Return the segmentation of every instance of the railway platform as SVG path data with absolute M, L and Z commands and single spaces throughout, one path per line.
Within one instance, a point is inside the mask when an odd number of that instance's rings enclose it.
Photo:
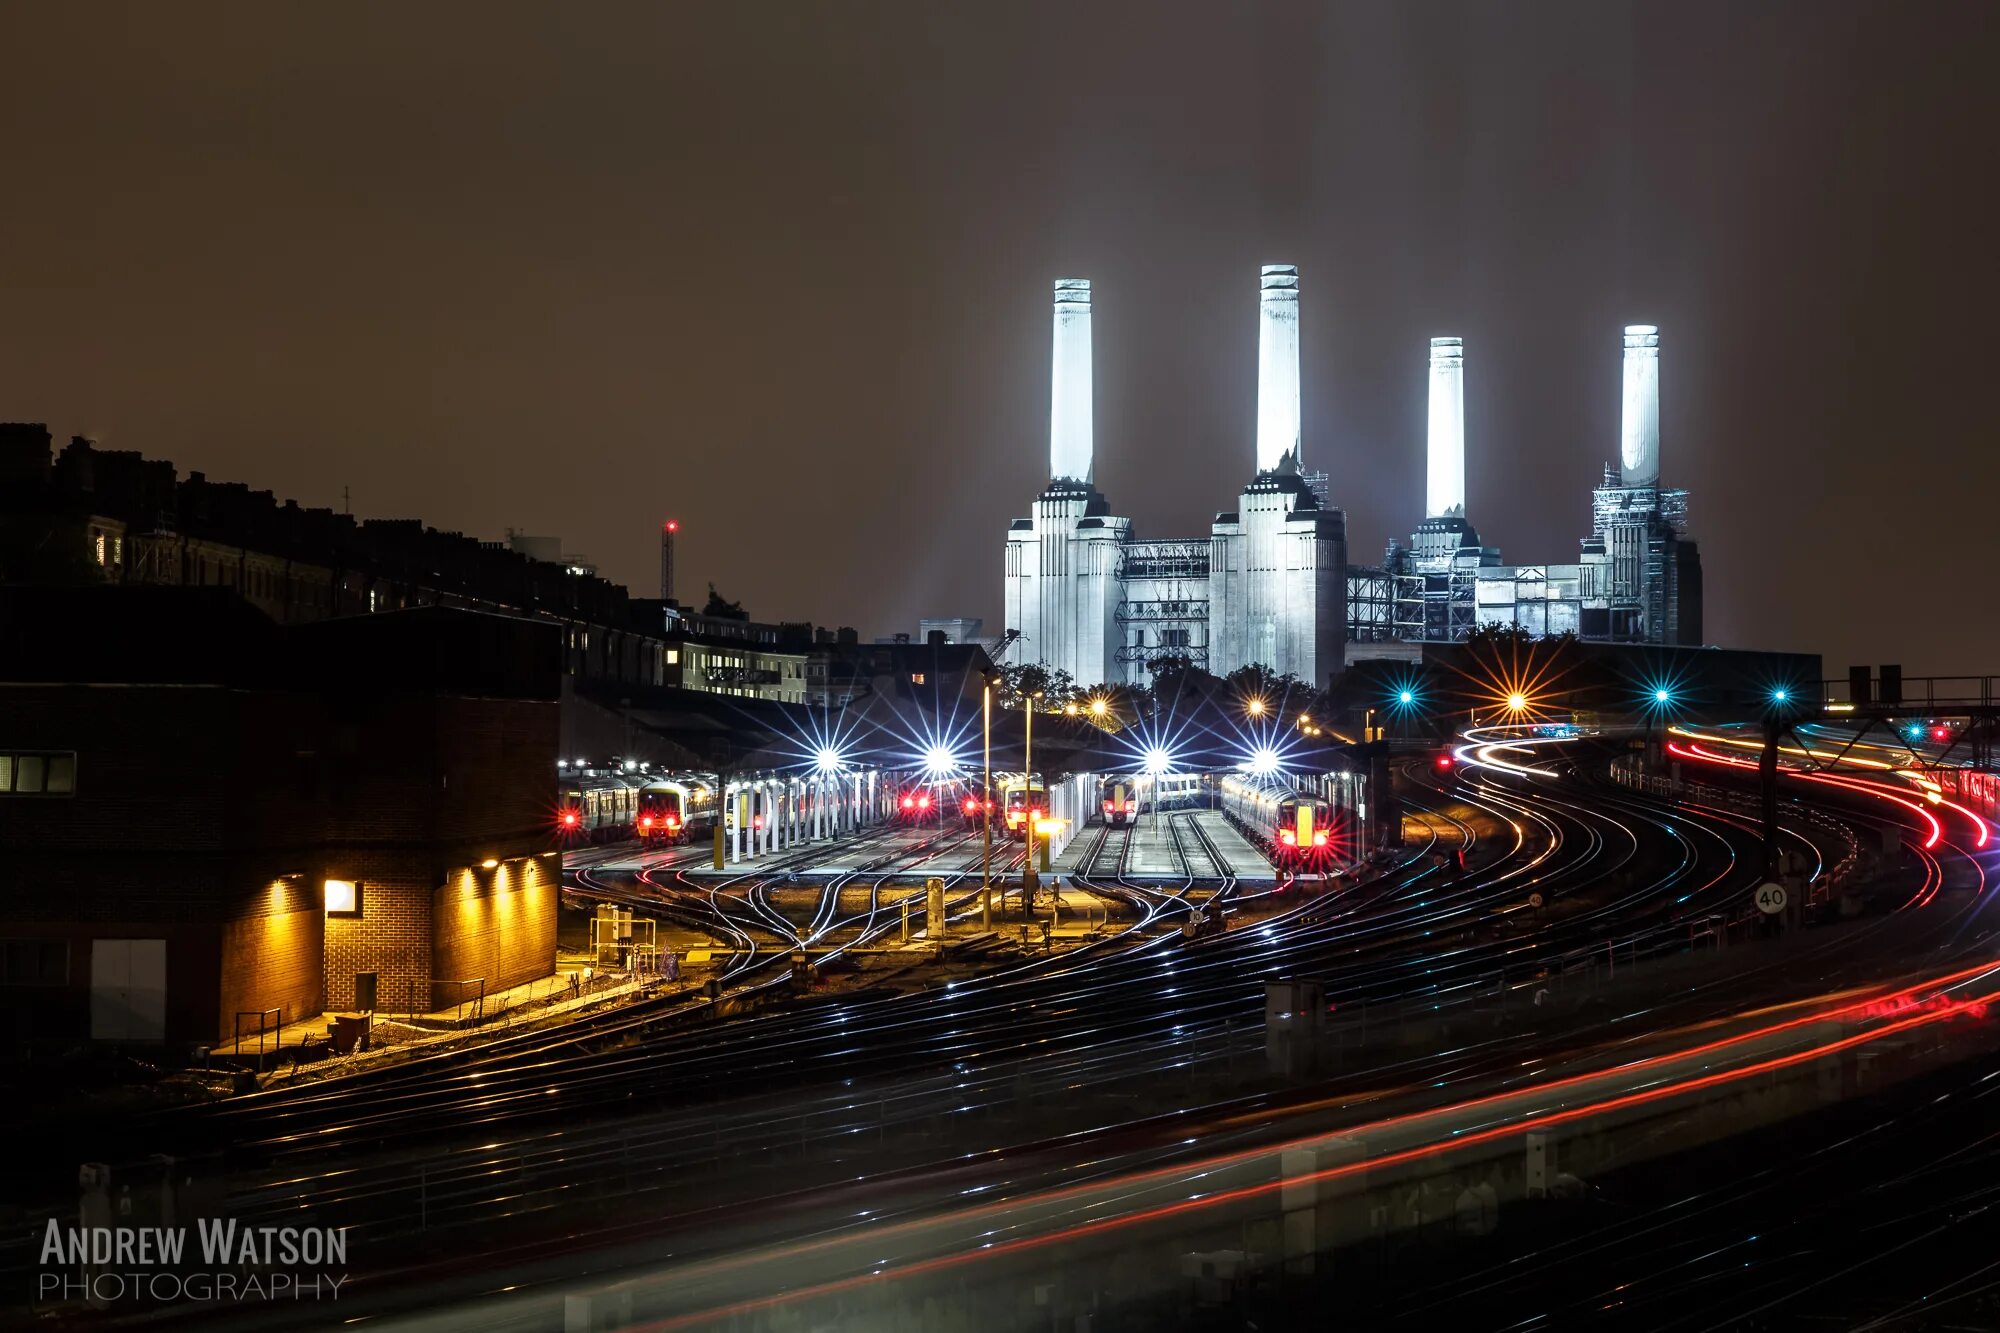
M 1109 830 L 1101 849 L 1097 841 L 1103 827 L 1093 826 L 1076 838 L 1052 866 L 1052 873 L 1069 877 L 1084 875 L 1113 879 L 1122 871 L 1126 878 L 1180 883 L 1191 877 L 1199 881 L 1232 877 L 1248 884 L 1274 883 L 1278 875 L 1268 859 L 1230 824 L 1220 811 L 1194 810 L 1142 814 L 1130 828 Z

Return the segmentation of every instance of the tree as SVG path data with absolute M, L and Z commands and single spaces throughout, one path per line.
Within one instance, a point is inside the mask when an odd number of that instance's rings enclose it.
M 1533 719 L 1555 704 L 1558 688 L 1575 663 L 1575 634 L 1538 637 L 1516 624 L 1478 626 L 1463 642 L 1466 666 L 1454 669 L 1463 680 L 1469 707 L 1516 721 Z
M 1279 674 L 1263 664 L 1250 663 L 1233 671 L 1222 679 L 1230 703 L 1239 712 L 1254 713 L 1260 706 L 1266 716 L 1285 717 L 1304 712 L 1309 714 L 1319 706 L 1319 691 L 1292 673 Z
M 1103 683 L 1079 689 L 1076 694 L 1081 710 L 1094 722 L 1108 730 L 1118 730 L 1129 727 L 1151 715 L 1151 697 L 1143 687 L 1122 683 Z M 1101 714 L 1095 708 L 1100 701 L 1105 706 Z
M 1200 706 L 1222 686 L 1219 680 L 1184 654 L 1165 654 L 1149 661 L 1147 665 L 1153 677 L 1150 690 L 1154 712 L 1184 713 Z
M 1072 679 L 1066 671 L 1051 669 L 1039 663 L 1004 664 L 998 668 L 1001 702 L 1006 706 L 1020 706 L 1023 701 L 1039 693 L 1043 707 L 1059 707 L 1073 697 L 1075 689 Z
M 0 582 L 30 583 L 48 586 L 82 586 L 104 582 L 104 572 L 92 555 L 83 525 L 66 514 L 27 512 L 0 516 Z
M 708 595 L 702 614 L 706 616 L 748 621 L 747 613 L 739 602 L 724 600 L 716 589 L 712 581 L 708 586 Z

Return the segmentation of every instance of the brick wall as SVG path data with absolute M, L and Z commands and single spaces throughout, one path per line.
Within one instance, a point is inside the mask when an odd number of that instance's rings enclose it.
M 322 1012 L 323 916 L 318 878 L 302 874 L 271 879 L 240 915 L 222 925 L 220 932 L 220 960 L 218 1033 L 227 1032 L 239 1011 L 279 1009 L 279 1022 L 290 1023 Z
M 378 972 L 377 1009 L 436 1008 L 436 979 L 484 976 L 493 991 L 552 972 L 557 888 L 535 857 L 551 847 L 558 709 L 552 665 L 546 691 L 529 700 L 456 696 L 450 671 L 482 637 L 450 624 L 432 640 L 418 623 L 406 634 L 385 632 L 369 639 L 328 636 L 295 660 L 325 669 L 324 679 L 267 663 L 270 684 L 201 684 L 211 668 L 227 681 L 273 647 L 253 633 L 242 652 L 220 642 L 177 683 L 47 684 L 50 674 L 0 678 L 0 749 L 71 750 L 79 756 L 74 796 L 0 799 L 0 935 L 60 936 L 72 942 L 68 980 L 18 995 L 0 1033 L 35 1044 L 88 1034 L 90 943 L 95 938 L 166 939 L 169 1042 L 206 1042 L 229 1034 L 236 1012 L 279 1009 L 284 1022 L 353 1006 L 355 973 Z M 363 884 L 359 918 L 325 917 L 322 884 L 330 877 Z M 512 647 L 494 669 L 511 689 Z M 495 871 L 477 869 L 486 858 L 506 863 Z
M 428 1012 L 431 1006 L 432 875 L 423 854 L 376 852 L 338 857 L 334 875 L 360 883 L 361 917 L 328 916 L 325 935 L 325 1005 L 331 1011 L 349 1011 L 355 1006 L 354 975 L 369 970 L 378 973 L 377 1006 L 379 1012 Z
M 505 861 L 491 871 L 477 866 L 454 870 L 434 895 L 435 974 L 439 980 L 484 977 L 488 994 L 550 975 L 554 969 L 558 907 L 558 862 L 556 858 L 530 857 Z

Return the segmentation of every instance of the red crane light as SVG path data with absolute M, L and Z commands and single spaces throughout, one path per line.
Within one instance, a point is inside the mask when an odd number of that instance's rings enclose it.
M 678 528 L 678 521 L 669 519 L 665 525 L 665 530 L 669 533 L 677 532 Z

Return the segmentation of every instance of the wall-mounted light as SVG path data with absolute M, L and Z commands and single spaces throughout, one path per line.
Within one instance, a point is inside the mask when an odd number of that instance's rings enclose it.
M 489 870 L 497 868 L 500 863 L 498 859 L 494 858 L 487 858 L 481 862 L 481 867 Z
M 360 911 L 360 890 L 358 882 L 330 878 L 324 881 L 324 891 L 325 911 L 330 915 L 358 915 Z

